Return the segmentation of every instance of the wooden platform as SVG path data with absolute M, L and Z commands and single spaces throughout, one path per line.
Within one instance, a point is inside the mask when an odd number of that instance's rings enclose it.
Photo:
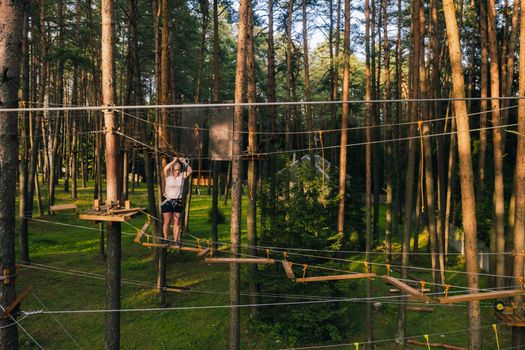
M 525 327 L 525 316 L 520 316 L 510 313 L 511 314 L 505 313 L 501 313 L 495 312 L 497 318 L 503 325 L 511 327 Z
M 270 264 L 274 264 L 275 260 L 273 259 L 259 258 L 205 258 L 205 262 L 210 263 L 235 263 L 242 264 L 240 263 Z
M 146 210 L 146 208 L 137 208 L 110 210 L 106 210 L 101 206 L 100 210 L 92 209 L 82 212 L 79 216 L 79 220 L 86 220 L 100 222 L 100 221 L 113 222 L 126 222 L 136 216 L 141 214 L 141 212 Z
M 298 278 L 294 281 L 301 283 L 316 282 L 326 281 L 345 280 L 355 279 L 370 278 L 377 276 L 376 275 L 375 273 L 355 273 L 353 274 L 335 275 L 307 277 L 303 278 Z
M 393 285 L 401 291 L 409 295 L 409 296 L 420 300 L 429 301 L 431 298 L 421 293 L 416 289 L 401 281 L 396 278 L 388 276 L 384 276 L 383 278 L 385 279 L 386 283 Z
M 443 297 L 437 298 L 441 304 L 448 304 L 460 302 L 476 301 L 480 300 L 495 299 L 505 298 L 514 296 L 525 295 L 525 290 L 506 290 L 489 292 L 479 293 L 475 293 L 459 295 L 448 297 Z
M 62 211 L 70 211 L 70 210 L 74 211 L 77 209 L 77 205 L 72 203 L 70 204 L 65 204 L 53 205 L 49 208 L 51 213 L 54 213 Z

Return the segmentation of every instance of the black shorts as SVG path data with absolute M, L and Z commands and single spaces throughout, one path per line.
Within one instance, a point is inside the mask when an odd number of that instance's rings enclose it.
M 174 199 L 166 200 L 164 204 L 161 205 L 161 212 L 164 213 L 182 213 L 184 209 L 182 198 L 178 198 L 180 199 Z

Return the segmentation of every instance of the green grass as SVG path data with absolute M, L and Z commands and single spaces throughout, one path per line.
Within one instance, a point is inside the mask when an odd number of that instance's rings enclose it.
M 33 267 L 20 269 L 16 285 L 19 291 L 29 284 L 33 285 L 32 291 L 23 302 L 21 310 L 30 311 L 43 309 L 58 310 L 82 310 L 105 309 L 105 280 L 84 277 L 36 268 L 42 265 L 57 267 L 73 272 L 78 271 L 104 275 L 106 267 L 99 254 L 98 226 L 89 221 L 80 221 L 73 213 L 61 213 L 54 216 L 44 216 L 36 218 L 61 223 L 84 226 L 91 229 L 81 229 L 35 221 L 30 222 L 30 256 Z M 229 333 L 229 309 L 219 309 L 161 311 L 149 312 L 125 312 L 121 314 L 121 349 L 227 349 Z M 228 304 L 228 266 L 217 265 L 209 266 L 189 253 L 171 253 L 168 257 L 168 284 L 192 288 L 201 292 L 167 293 L 167 305 L 173 307 L 185 307 Z M 22 321 L 23 327 L 46 349 L 75 349 L 75 344 L 57 323 L 57 319 L 82 348 L 104 349 L 105 315 L 96 313 L 55 315 L 56 321 L 51 315 L 32 315 Z M 153 251 L 134 243 L 135 227 L 140 228 L 146 219 L 143 215 L 122 226 L 122 279 L 154 285 L 156 278 Z M 409 312 L 407 324 L 408 335 L 418 335 L 467 329 L 466 306 L 435 306 L 432 313 Z M 243 349 L 277 349 L 288 345 L 270 335 L 256 333 L 250 325 L 248 310 L 241 309 L 241 344 Z M 190 219 L 191 234 L 209 240 L 210 225 L 208 215 L 211 205 L 211 195 L 193 195 Z M 151 288 L 122 283 L 122 309 L 158 308 L 156 291 Z M 395 338 L 396 304 L 385 302 L 374 308 L 374 335 L 377 340 Z M 348 316 L 352 321 L 352 325 L 342 342 L 351 343 L 365 340 L 365 303 L 354 303 Z M 467 331 L 430 337 L 431 342 L 448 343 L 467 346 Z M 223 207 L 221 201 L 220 206 L 227 219 L 219 228 L 219 241 L 229 242 L 229 206 Z M 81 208 L 91 207 L 92 187 L 79 190 L 80 199 L 74 202 Z M 146 206 L 145 188 L 141 186 L 129 196 L 135 205 Z M 388 287 L 377 278 L 372 284 L 374 296 L 389 296 Z M 495 348 L 494 334 L 490 326 L 483 329 L 483 337 L 486 348 Z M 489 302 L 482 307 L 483 325 L 489 325 L 495 321 Z M 466 282 L 463 274 L 447 274 L 447 283 L 464 286 Z M 365 297 L 365 283 L 361 280 L 349 297 Z M 33 342 L 21 331 L 21 349 L 35 349 Z M 57 189 L 57 203 L 67 203 L 71 201 L 60 185 Z M 503 347 L 509 345 L 509 332 L 500 327 L 500 341 Z M 348 269 L 362 272 L 362 263 L 348 263 Z M 429 266 L 429 258 L 419 257 L 417 265 Z M 395 348 L 392 342 L 378 344 L 379 349 Z M 376 266 L 373 271 L 379 274 L 386 274 L 384 267 Z M 413 274 L 430 282 L 431 276 L 426 274 Z M 373 262 L 384 263 L 384 256 L 378 255 Z M 420 244 L 426 244 L 426 236 L 421 235 Z M 242 303 L 249 303 L 248 297 L 242 297 Z M 395 244 L 399 247 L 399 237 L 394 237 Z M 381 233 L 385 223 L 381 220 Z M 186 234 L 184 240 L 192 239 Z

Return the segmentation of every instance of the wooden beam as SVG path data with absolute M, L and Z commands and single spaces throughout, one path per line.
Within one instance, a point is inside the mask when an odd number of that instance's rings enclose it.
M 50 210 L 52 213 L 62 211 L 75 210 L 77 209 L 77 205 L 75 204 L 61 204 L 57 205 L 54 205 L 50 206 Z
M 410 296 L 419 299 L 425 300 L 429 300 L 431 299 L 427 296 L 421 293 L 416 289 L 401 281 L 393 277 L 387 276 L 382 277 L 384 278 L 387 283 L 392 285 L 396 287 Z
M 141 229 L 139 231 L 136 236 L 134 240 L 134 242 L 139 243 L 140 241 L 140 240 L 145 233 L 147 229 L 150 225 L 152 220 L 148 219 Z
M 14 310 L 18 306 L 28 293 L 32 287 L 32 285 L 30 285 L 24 289 L 17 297 L 4 311 L 2 315 L 2 319 L 3 318 L 9 317 Z
M 319 276 L 302 278 L 298 278 L 294 281 L 303 283 L 312 282 L 328 281 L 337 280 L 347 280 L 352 279 L 371 278 L 376 276 L 376 274 L 374 273 L 356 273 L 352 274 L 338 275 Z
M 432 312 L 435 310 L 431 307 L 419 306 L 407 306 L 407 310 L 409 311 L 422 312 Z
M 409 344 L 418 345 L 424 347 L 431 346 L 429 347 L 436 348 L 440 348 L 450 350 L 467 350 L 466 348 L 458 346 L 440 343 L 431 343 L 427 344 L 426 342 L 420 342 L 413 339 L 408 339 L 407 342 Z
M 146 242 L 141 244 L 146 247 L 152 247 L 165 248 L 169 248 L 169 246 L 168 244 L 154 243 L 150 243 Z
M 198 253 L 198 257 L 201 257 L 209 253 L 211 249 L 209 248 L 203 248 L 205 249 L 200 249 L 202 250 Z
M 210 263 L 246 263 L 265 264 L 274 264 L 275 260 L 273 259 L 257 258 L 205 258 L 205 262 Z
M 292 269 L 292 263 L 291 263 L 287 261 L 285 259 L 282 263 L 284 270 L 288 278 L 292 280 L 293 281 L 295 281 L 295 277 L 294 273 Z
M 518 289 L 520 290 L 506 290 L 489 292 L 479 293 L 473 293 L 469 294 L 459 295 L 448 297 L 443 297 L 437 298 L 441 304 L 448 304 L 460 302 L 473 301 L 483 300 L 490 299 L 497 299 L 525 295 L 525 290 Z

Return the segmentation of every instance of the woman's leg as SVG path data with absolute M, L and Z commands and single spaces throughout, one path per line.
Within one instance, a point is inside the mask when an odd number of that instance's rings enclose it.
M 168 240 L 169 231 L 169 227 L 172 215 L 172 213 L 170 212 L 165 212 L 167 213 L 163 213 L 163 235 L 165 240 Z
M 174 218 L 174 229 L 173 231 L 174 239 L 176 243 L 180 243 L 180 236 L 181 224 L 180 226 L 181 213 L 175 212 L 174 214 L 173 212 Z

